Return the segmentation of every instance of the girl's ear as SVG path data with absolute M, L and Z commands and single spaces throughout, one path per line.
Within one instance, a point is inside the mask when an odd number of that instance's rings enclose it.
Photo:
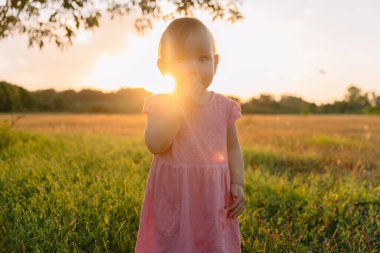
M 160 57 L 157 61 L 157 65 L 162 75 L 168 74 L 167 73 L 167 71 L 164 60 L 161 58 Z
M 219 56 L 220 55 L 216 54 L 214 56 L 214 76 L 215 74 L 218 66 L 219 60 Z

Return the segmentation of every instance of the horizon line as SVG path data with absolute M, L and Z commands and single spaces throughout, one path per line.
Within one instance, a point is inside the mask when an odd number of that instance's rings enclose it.
M 117 89 L 113 89 L 107 90 L 92 86 L 87 86 L 89 87 L 84 86 L 76 88 L 67 87 L 62 89 L 58 89 L 53 87 L 34 89 L 25 88 L 23 85 L 15 84 L 11 82 L 4 80 L 0 80 L 0 83 L 3 82 L 21 87 L 31 92 L 33 92 L 52 89 L 58 92 L 69 90 L 74 90 L 75 92 L 79 92 L 83 90 L 90 90 L 99 91 L 103 93 L 114 93 L 119 91 L 123 89 L 143 89 L 147 92 L 154 94 L 165 93 L 168 92 L 163 92 L 155 93 L 152 91 L 148 90 L 144 87 L 140 86 L 121 86 Z M 313 103 L 319 106 L 324 104 L 328 104 L 333 103 L 337 101 L 341 101 L 342 100 L 333 99 L 333 101 L 325 102 L 316 102 L 312 100 L 307 100 L 302 96 L 286 92 L 280 94 L 276 94 L 267 92 L 262 92 L 257 95 L 251 95 L 245 99 L 238 95 L 218 92 L 218 93 L 222 94 L 226 96 L 238 98 L 242 102 L 240 103 L 245 103 L 249 102 L 253 98 L 257 98 L 261 95 L 269 95 L 273 96 L 276 101 L 280 98 L 286 96 L 290 96 L 300 98 L 304 101 L 309 103 Z M 375 91 L 365 91 L 360 88 L 360 86 L 351 84 L 347 88 L 354 86 L 358 88 L 364 92 L 368 92 L 369 93 L 373 92 L 377 95 Z M 345 97 L 340 98 L 343 100 Z

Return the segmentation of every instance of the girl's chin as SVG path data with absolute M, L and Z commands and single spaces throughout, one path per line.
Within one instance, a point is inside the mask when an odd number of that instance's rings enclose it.
M 174 90 L 172 94 L 178 99 L 184 99 L 186 100 L 195 102 L 199 100 L 207 91 L 203 90 L 202 93 L 196 95 L 192 95 L 185 93 L 181 93 L 180 91 Z
M 176 83 L 174 86 L 174 91 L 180 91 L 184 89 L 184 85 Z M 207 85 L 203 83 L 201 83 L 203 90 L 203 91 L 207 89 L 209 85 Z

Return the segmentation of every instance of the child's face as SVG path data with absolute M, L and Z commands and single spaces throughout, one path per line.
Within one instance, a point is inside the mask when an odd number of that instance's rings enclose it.
M 212 41 L 207 32 L 201 31 L 195 31 L 188 35 L 188 36 L 181 48 L 176 47 L 170 44 L 170 38 L 165 49 L 165 53 L 163 61 L 165 66 L 165 70 L 174 78 L 176 85 L 176 91 L 187 90 L 184 86 L 189 85 L 194 85 L 194 75 L 201 83 L 202 91 L 206 90 L 211 83 L 217 67 L 218 61 L 218 55 L 215 55 L 213 49 Z

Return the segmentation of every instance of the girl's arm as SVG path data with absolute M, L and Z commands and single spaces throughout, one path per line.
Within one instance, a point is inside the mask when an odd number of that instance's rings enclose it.
M 187 82 L 182 91 L 169 95 L 165 98 L 168 103 L 166 103 L 165 114 L 157 115 L 150 114 L 148 115 L 145 133 L 145 143 L 151 153 L 156 154 L 165 153 L 172 144 L 186 116 L 190 112 L 195 101 L 198 96 L 203 93 L 203 87 L 201 83 L 199 75 L 193 75 L 185 82 Z
M 179 115 L 174 114 L 167 117 L 164 117 L 156 115 L 148 115 L 145 133 L 145 143 L 151 153 L 155 154 L 159 154 L 163 153 L 171 146 L 174 139 L 177 133 L 181 126 L 183 121 Z
M 167 107 L 165 110 L 165 114 L 158 115 L 152 114 L 148 114 L 145 133 L 145 143 L 151 153 L 156 154 L 160 154 L 165 153 L 172 144 L 174 139 L 183 123 L 186 114 L 184 110 L 189 110 L 187 105 L 183 102 L 172 97 L 167 97 Z
M 230 194 L 232 194 L 234 198 L 234 202 L 229 206 L 229 210 L 228 212 L 230 217 L 234 219 L 236 218 L 243 212 L 245 204 L 244 187 L 244 163 L 242 154 L 240 149 L 240 145 L 238 139 L 235 123 L 233 123 L 231 127 L 228 128 L 227 137 L 227 147 L 229 163 L 231 179 L 231 190 Z
M 239 142 L 235 122 L 232 126 L 228 128 L 227 135 L 227 146 L 228 158 L 230 170 L 231 180 L 231 184 L 238 184 L 244 187 L 244 162 Z

